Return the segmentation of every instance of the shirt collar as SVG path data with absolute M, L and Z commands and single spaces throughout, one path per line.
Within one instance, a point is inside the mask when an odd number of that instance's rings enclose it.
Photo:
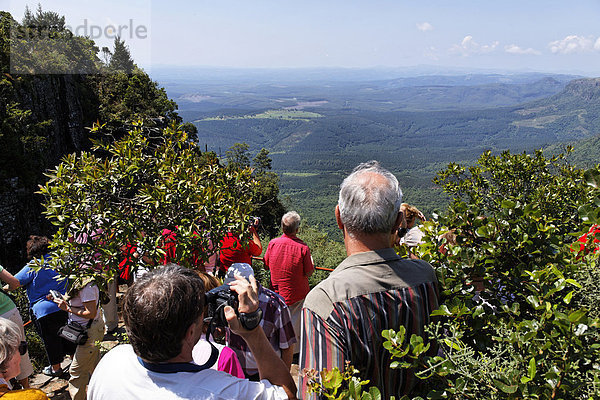
M 332 276 L 344 270 L 358 266 L 366 266 L 370 264 L 380 264 L 395 260 L 400 260 L 401 258 L 395 251 L 393 248 L 386 248 L 377 250 L 357 253 L 347 257 L 331 274 Z

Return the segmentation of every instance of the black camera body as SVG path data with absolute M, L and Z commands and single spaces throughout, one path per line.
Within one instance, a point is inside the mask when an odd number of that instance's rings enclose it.
M 228 325 L 224 312 L 224 307 L 228 305 L 232 307 L 237 313 L 239 302 L 237 293 L 231 290 L 229 285 L 222 285 L 207 292 L 206 296 L 207 314 L 203 321 L 216 328 L 229 326 Z

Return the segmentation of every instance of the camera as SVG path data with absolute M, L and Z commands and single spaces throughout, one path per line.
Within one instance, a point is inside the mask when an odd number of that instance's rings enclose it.
M 54 290 L 50 290 L 49 292 L 52 297 L 57 300 L 59 300 L 63 299 L 63 296 L 58 291 Z
M 228 305 L 232 307 L 237 313 L 239 302 L 237 293 L 231 290 L 229 285 L 222 285 L 211 290 L 206 293 L 207 314 L 204 320 L 205 323 L 210 324 L 211 330 L 214 328 L 226 327 L 228 324 L 224 312 L 224 307 Z

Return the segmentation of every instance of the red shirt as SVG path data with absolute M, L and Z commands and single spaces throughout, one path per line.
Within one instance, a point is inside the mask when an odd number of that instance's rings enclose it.
M 251 240 L 247 246 L 243 247 L 241 245 L 240 239 L 232 233 L 228 233 L 220 242 L 221 247 L 220 252 L 220 264 L 219 269 L 225 271 L 234 263 L 246 263 L 251 265 L 251 260 L 252 256 L 259 256 L 263 250 Z
M 271 272 L 271 280 L 273 289 L 285 299 L 286 304 L 291 305 L 299 301 L 304 299 L 310 290 L 308 280 L 308 275 L 314 270 L 314 266 L 309 248 L 303 241 L 295 236 L 289 236 L 284 233 L 281 237 L 271 240 L 264 257 L 265 264 Z
M 162 248 L 165 252 L 164 256 L 161 258 L 160 262 L 163 266 L 169 263 L 178 263 L 176 251 L 177 247 L 177 234 L 176 230 L 163 229 L 162 234 L 163 240 L 163 244 Z M 192 254 L 190 259 L 187 260 L 193 268 L 199 270 L 204 271 L 204 264 L 200 255 L 201 250 L 195 249 Z M 198 232 L 194 232 L 194 236 L 198 236 Z
M 580 242 L 580 250 L 578 251 L 582 252 L 586 251 L 586 244 L 588 240 L 588 236 L 594 236 L 593 243 L 597 244 L 593 251 L 595 253 L 600 247 L 600 241 L 597 236 L 600 235 L 600 225 L 592 225 L 592 226 L 588 232 L 578 239 L 578 242 Z

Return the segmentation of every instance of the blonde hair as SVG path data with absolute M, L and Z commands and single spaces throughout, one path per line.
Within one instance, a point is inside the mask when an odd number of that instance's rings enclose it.
M 414 219 L 421 218 L 420 216 L 423 215 L 419 209 L 414 206 L 410 205 L 407 203 L 402 203 L 400 209 L 400 210 L 404 212 L 407 223 L 407 225 L 412 225 L 410 224 L 416 220 Z

